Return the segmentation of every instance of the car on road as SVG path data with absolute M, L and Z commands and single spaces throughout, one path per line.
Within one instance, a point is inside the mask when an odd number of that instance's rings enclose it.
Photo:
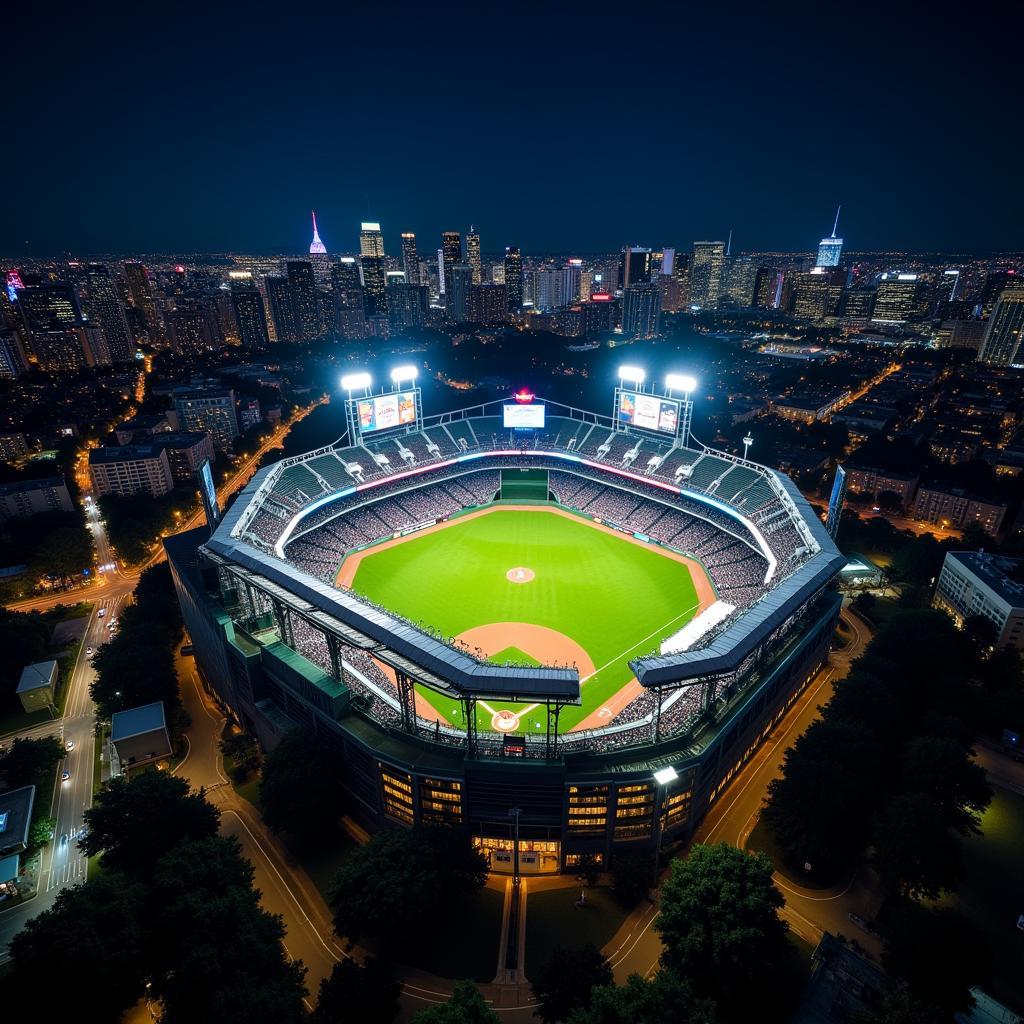
M 92 646 L 90 646 L 86 648 L 86 655 L 90 657 L 94 654 L 94 650 Z
M 71 778 L 71 773 L 65 770 L 62 774 L 61 779 L 62 777 L 62 782 L 68 782 Z
M 98 617 L 103 618 L 106 614 L 106 608 L 101 608 L 98 612 Z
M 75 746 L 75 742 L 72 738 L 66 741 L 65 747 L 67 751 L 72 751 Z

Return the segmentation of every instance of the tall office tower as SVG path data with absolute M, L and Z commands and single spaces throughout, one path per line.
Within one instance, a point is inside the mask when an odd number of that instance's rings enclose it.
M 408 285 L 389 275 L 389 281 L 387 288 L 388 319 L 391 330 L 397 332 L 407 329 L 421 327 L 425 320 L 429 306 L 429 296 L 427 287 L 422 285 Z
M 300 341 L 301 337 L 288 278 L 277 276 L 266 276 L 265 283 L 270 313 L 275 329 L 276 341 L 286 343 L 294 343 Z
M 671 274 L 657 274 L 653 283 L 659 288 L 661 311 L 676 313 L 681 307 L 681 289 L 679 280 Z
M 314 340 L 321 335 L 320 309 L 315 277 L 312 264 L 308 261 L 288 261 L 286 265 L 290 292 L 295 312 L 295 318 L 299 333 L 299 340 L 304 341 Z
M 508 317 L 506 289 L 504 285 L 490 284 L 473 284 L 470 290 L 468 314 L 468 319 L 472 322 L 485 324 L 506 321 Z
M 208 311 L 201 304 L 191 308 L 179 308 L 169 313 L 167 319 L 168 332 L 173 350 L 176 354 L 187 357 L 200 355 L 214 347 L 214 334 Z
M 385 256 L 384 242 L 379 222 L 362 222 L 360 234 L 360 255 L 381 258 Z
M 64 282 L 53 282 L 48 284 L 31 285 L 23 288 L 17 292 L 17 301 L 23 321 L 30 337 L 45 330 L 61 330 L 67 327 L 79 326 L 84 322 L 75 289 L 71 284 Z
M 459 263 L 452 267 L 448 280 L 446 311 L 449 319 L 455 321 L 465 321 L 468 317 L 468 307 L 470 291 L 472 284 L 472 268 L 467 264 Z
M 0 379 L 16 379 L 28 371 L 28 360 L 17 331 L 9 328 L 0 328 Z
M 506 289 L 506 296 L 509 310 L 514 313 L 519 311 L 523 304 L 523 270 L 521 253 L 519 247 L 506 247 L 504 261 L 504 281 Z
M 366 333 L 365 308 L 365 293 L 361 283 L 359 266 L 353 257 L 343 257 L 332 269 L 332 286 L 335 329 L 345 338 L 363 338 Z
M 495 284 L 505 284 L 505 268 L 504 263 L 495 263 L 490 265 L 489 269 L 490 279 L 490 283 Z
M 840 305 L 840 314 L 844 322 L 866 324 L 872 317 L 876 295 L 875 288 L 851 288 L 843 292 Z
M 948 268 L 942 274 L 936 283 L 936 295 L 939 302 L 946 303 L 956 301 L 960 296 L 960 269 Z
M 758 268 L 751 258 L 743 256 L 730 258 L 727 265 L 728 269 L 727 280 L 724 285 L 724 294 L 734 306 L 741 308 L 747 308 L 754 304 L 756 277 Z
M 917 309 L 921 288 L 920 275 L 907 273 L 885 273 L 880 278 L 876 295 L 872 322 L 896 325 L 904 323 L 913 318 Z
M 1004 289 L 997 300 L 993 313 L 988 322 L 979 359 L 984 363 L 1003 366 L 1021 364 L 1024 358 L 1024 285 L 1014 285 Z
M 662 252 L 661 266 L 658 273 L 665 275 L 673 275 L 675 270 L 675 263 L 676 255 L 674 247 L 665 247 Z
M 124 265 L 130 300 L 133 306 L 141 315 L 151 342 L 159 345 L 164 339 L 163 323 L 157 310 L 153 296 L 147 268 L 142 263 L 135 261 L 128 261 Z
M 653 267 L 652 250 L 648 248 L 634 247 L 625 247 L 622 251 L 619 276 L 620 286 L 624 289 L 632 284 L 650 283 Z
M 566 265 L 562 270 L 561 295 L 561 305 L 568 305 L 581 300 L 582 259 L 572 258 L 567 261 Z
M 623 336 L 637 338 L 650 338 L 658 335 L 660 328 L 660 292 L 656 285 L 649 282 L 629 285 L 625 288 L 623 294 L 622 319 Z
M 93 263 L 89 265 L 86 274 L 87 297 L 89 313 L 105 334 L 111 361 L 115 363 L 129 362 L 134 356 L 135 347 L 128 326 L 123 305 L 115 289 L 106 265 Z
M 313 235 L 309 250 L 309 255 L 320 254 L 327 255 L 327 250 L 318 233 L 315 211 L 311 212 L 312 219 Z
M 462 248 L 461 235 L 457 232 L 447 231 L 442 233 L 442 247 L 440 252 L 443 267 L 443 273 L 445 285 L 444 291 L 446 295 L 451 283 L 452 269 L 462 262 Z M 442 267 L 439 264 L 439 275 Z
M 237 346 L 241 344 L 240 332 L 231 295 L 228 291 L 219 291 L 212 297 L 212 305 L 220 341 L 232 346 Z
M 86 341 L 81 325 L 37 331 L 32 334 L 32 345 L 33 351 L 41 367 L 48 372 L 60 372 L 73 371 L 88 365 L 86 355 Z
M 473 269 L 473 284 L 480 284 L 482 281 L 482 272 L 480 239 L 479 235 L 471 224 L 470 230 L 466 237 L 466 263 Z
M 439 248 L 437 251 L 437 266 L 438 296 L 442 301 L 443 306 L 443 298 L 446 294 L 446 284 L 443 249 Z
M 754 303 L 757 308 L 766 309 L 774 309 L 778 300 L 778 293 L 781 282 L 781 275 L 777 268 L 768 266 L 760 266 L 757 270 L 755 280 L 755 298 Z
M 405 232 L 401 234 L 401 243 L 402 263 L 405 274 L 405 283 L 412 285 L 417 285 L 421 284 L 419 261 L 415 233 Z
M 822 271 L 821 267 L 814 270 L 797 274 L 794 315 L 800 318 L 817 321 L 825 317 L 828 308 L 830 277 Z
M 550 267 L 543 267 L 536 272 L 536 281 L 534 299 L 534 306 L 539 310 L 550 311 L 566 304 L 563 297 L 563 285 L 562 270 Z
M 821 239 L 818 250 L 816 266 L 821 267 L 835 267 L 839 266 L 843 242 L 842 237 L 837 237 L 838 222 L 841 206 L 837 210 L 832 234 L 828 237 Z
M 1011 269 L 991 272 L 986 275 L 980 295 L 979 302 L 983 316 L 990 316 L 1002 291 L 1010 284 L 1018 281 L 1017 274 Z
M 722 281 L 725 258 L 725 244 L 719 241 L 698 241 L 694 243 L 690 267 L 690 305 L 704 309 L 717 307 L 722 294 Z
M 231 299 L 237 324 L 240 344 L 246 349 L 252 351 L 265 351 L 269 346 L 269 339 L 265 307 L 262 297 L 253 284 L 251 275 L 247 272 L 230 272 L 229 277 L 231 288 Z
M 387 265 L 386 258 L 382 255 L 362 255 L 360 260 L 365 298 L 366 316 L 384 315 L 387 311 L 386 282 Z

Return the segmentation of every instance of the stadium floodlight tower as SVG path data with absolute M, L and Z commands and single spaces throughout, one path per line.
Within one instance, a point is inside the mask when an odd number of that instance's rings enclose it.
M 747 462 L 749 450 L 752 445 L 754 440 L 751 434 L 749 432 L 743 437 L 744 451 L 744 460 Z
M 346 393 L 345 407 L 348 432 L 353 441 L 357 441 L 359 437 L 357 409 L 357 398 L 368 396 L 372 385 L 372 377 L 368 372 L 362 371 L 343 375 L 340 382 L 342 390 Z
M 642 390 L 646 374 L 642 368 L 624 365 L 619 368 L 618 374 L 620 387 L 627 383 L 635 386 L 638 390 Z
M 406 365 L 392 369 L 389 376 L 396 387 L 403 382 L 412 382 L 416 380 L 418 376 L 418 367 L 411 365 Z
M 683 398 L 681 411 L 679 435 L 682 446 L 688 446 L 692 422 L 693 403 L 690 396 L 698 388 L 698 381 L 694 376 L 686 374 L 670 373 L 665 376 L 665 385 L 666 395 L 670 395 L 674 392 L 682 392 Z

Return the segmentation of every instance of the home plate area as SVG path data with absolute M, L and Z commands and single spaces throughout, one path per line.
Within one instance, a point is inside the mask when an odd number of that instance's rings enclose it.
M 533 570 L 525 567 L 515 567 L 507 571 L 506 577 L 511 583 L 521 584 L 530 582 L 535 579 L 535 574 Z

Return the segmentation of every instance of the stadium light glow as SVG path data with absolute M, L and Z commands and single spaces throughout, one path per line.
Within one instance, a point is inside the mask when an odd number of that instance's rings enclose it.
M 391 379 L 393 383 L 397 384 L 403 381 L 412 381 L 416 379 L 418 375 L 418 367 L 411 365 L 405 365 L 393 369 L 390 374 Z
M 657 783 L 661 785 L 666 785 L 679 777 L 675 767 L 669 766 L 654 772 L 654 778 Z
M 359 373 L 347 374 L 341 377 L 341 386 L 343 390 L 350 391 L 370 389 L 372 381 L 370 374 L 366 372 Z
M 696 390 L 698 385 L 696 380 L 693 376 L 680 374 L 670 373 L 665 377 L 665 385 L 666 389 L 674 391 L 681 391 L 687 394 Z
M 642 384 L 645 379 L 645 371 L 641 368 L 626 365 L 619 368 L 618 375 L 620 379 L 637 385 Z

